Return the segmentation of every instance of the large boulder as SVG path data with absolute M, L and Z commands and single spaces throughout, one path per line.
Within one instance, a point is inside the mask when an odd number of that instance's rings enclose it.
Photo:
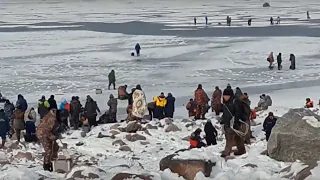
M 135 133 L 142 128 L 141 124 L 135 121 L 133 122 L 128 123 L 124 130 L 125 130 L 125 132 L 131 133 Z
M 309 110 L 309 109 L 300 108 L 298 109 L 291 109 L 284 115 L 278 119 L 276 125 L 273 129 L 267 145 L 268 154 L 270 157 L 279 161 L 292 162 L 298 160 L 307 161 L 316 160 L 320 160 L 320 153 L 319 149 L 320 145 L 320 116 Z
M 165 132 L 172 132 L 181 131 L 181 129 L 177 126 L 174 124 L 170 124 L 166 127 Z
M 127 140 L 131 142 L 134 142 L 138 140 L 146 140 L 146 137 L 138 134 L 127 134 L 126 137 Z
M 285 168 L 280 171 L 280 174 L 282 178 L 298 180 L 304 180 L 308 178 L 312 179 L 311 176 L 312 176 L 312 172 L 311 172 L 314 168 L 318 166 L 318 165 L 317 161 L 308 161 L 304 163 L 302 162 L 296 162 L 289 166 Z
M 104 170 L 91 166 L 82 166 L 80 167 L 76 167 L 71 170 L 71 172 L 70 172 L 66 175 L 66 179 L 68 180 L 85 179 L 102 179 L 106 176 L 106 172 Z
M 111 180 L 120 180 L 135 179 L 149 180 L 153 180 L 152 179 L 153 176 L 149 175 L 140 175 L 128 173 L 119 173 L 115 175 Z
M 173 173 L 177 173 L 180 177 L 181 176 L 187 180 L 194 180 L 198 172 L 202 172 L 205 176 L 205 177 L 209 177 L 211 173 L 212 169 L 212 167 L 216 165 L 216 163 L 214 162 L 203 160 L 189 160 L 177 159 L 173 158 L 178 154 L 173 154 L 163 158 L 160 162 L 160 170 L 163 171 L 166 169 L 170 169 Z
M 266 1 L 263 5 L 263 7 L 270 7 L 270 4 L 267 2 Z

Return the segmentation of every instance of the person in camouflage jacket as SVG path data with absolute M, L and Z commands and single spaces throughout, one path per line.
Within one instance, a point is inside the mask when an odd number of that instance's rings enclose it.
M 43 166 L 44 170 L 52 171 L 52 161 L 56 159 L 58 155 L 59 146 L 58 145 L 56 141 L 58 138 L 55 134 L 55 128 L 57 124 L 57 119 L 56 115 L 57 111 L 56 109 L 52 109 L 42 120 L 37 128 L 37 130 L 36 134 L 45 151 L 44 158 Z
M 196 105 L 197 103 L 197 108 L 196 115 L 195 119 L 205 119 L 205 115 L 207 111 L 206 106 L 208 104 L 209 100 L 208 96 L 204 90 L 203 91 L 202 86 L 203 85 L 199 84 L 197 90 L 195 92 L 195 98 L 194 98 Z

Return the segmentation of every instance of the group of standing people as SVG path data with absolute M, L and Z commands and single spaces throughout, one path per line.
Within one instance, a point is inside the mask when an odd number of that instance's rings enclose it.
M 167 97 L 165 96 L 163 92 L 161 92 L 160 95 L 153 98 L 153 102 L 148 103 L 148 107 L 149 115 L 151 116 L 151 120 L 153 118 L 162 119 L 166 117 L 171 118 L 173 118 L 174 113 L 175 109 L 175 97 L 173 97 L 172 93 L 168 93 Z
M 290 54 L 290 56 L 289 60 L 291 63 L 289 69 L 294 70 L 295 70 L 296 66 L 296 59 L 294 54 Z M 274 67 L 273 62 L 274 64 L 274 59 L 273 52 L 271 52 L 267 58 L 267 60 L 269 63 L 269 69 L 273 69 Z M 282 55 L 280 52 L 277 56 L 277 62 L 278 70 L 281 70 L 282 68 Z

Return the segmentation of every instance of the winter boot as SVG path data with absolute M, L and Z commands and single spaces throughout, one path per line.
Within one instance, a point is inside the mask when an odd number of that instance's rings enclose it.
M 52 172 L 53 172 L 53 166 L 52 161 L 49 165 L 49 171 Z
M 234 152 L 234 155 L 238 156 L 242 155 L 246 153 L 244 150 L 244 152 L 236 151 L 238 152 Z
M 51 172 L 50 168 L 50 164 L 45 164 L 44 163 L 43 168 L 45 171 L 50 171 Z
M 2 139 L 2 143 L 1 144 L 0 149 L 4 147 L 6 140 L 4 139 Z

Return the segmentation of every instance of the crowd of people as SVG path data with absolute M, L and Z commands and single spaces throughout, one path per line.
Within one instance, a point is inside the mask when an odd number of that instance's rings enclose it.
M 290 54 L 290 56 L 289 61 L 291 62 L 290 65 L 289 69 L 294 70 L 296 69 L 296 59 L 294 54 Z M 274 68 L 274 64 L 273 63 L 275 62 L 273 54 L 273 52 L 271 52 L 267 58 L 267 60 L 269 63 L 269 69 L 273 69 Z M 281 70 L 282 68 L 282 55 L 280 52 L 277 56 L 277 62 L 278 70 Z

